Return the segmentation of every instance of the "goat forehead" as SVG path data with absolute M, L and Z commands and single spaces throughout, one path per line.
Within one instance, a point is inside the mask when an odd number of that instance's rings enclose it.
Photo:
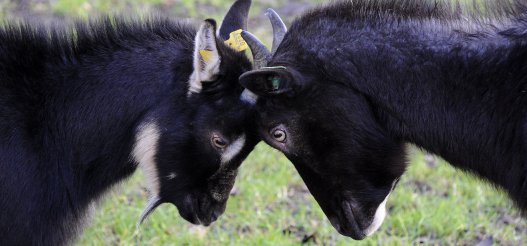
M 212 126 L 216 127 L 220 126 L 225 125 L 230 128 L 232 124 L 233 125 L 243 125 L 252 112 L 251 108 L 246 105 L 239 99 L 235 100 L 228 100 L 222 101 L 208 107 L 204 107 L 202 110 L 197 112 L 197 119 L 203 124 Z

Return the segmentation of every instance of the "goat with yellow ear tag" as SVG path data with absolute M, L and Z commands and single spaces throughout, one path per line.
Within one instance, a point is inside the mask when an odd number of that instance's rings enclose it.
M 244 51 L 244 43 L 239 36 L 246 26 L 251 0 L 239 0 L 234 3 L 218 29 L 215 21 L 210 19 L 194 25 L 186 21 L 157 20 L 141 21 L 128 21 L 112 18 L 75 27 L 75 35 L 65 35 L 63 30 L 33 28 L 28 25 L 2 26 L 0 32 L 0 138 L 0 231 L 0 245 L 68 245 L 73 243 L 78 233 L 82 231 L 83 220 L 92 204 L 113 186 L 131 175 L 138 168 L 143 170 L 151 198 L 139 218 L 140 223 L 161 204 L 174 204 L 182 217 L 194 224 L 209 225 L 223 213 L 240 164 L 258 142 L 257 134 L 252 133 L 254 118 L 252 105 L 244 102 L 238 79 L 241 74 L 250 70 L 252 66 Z

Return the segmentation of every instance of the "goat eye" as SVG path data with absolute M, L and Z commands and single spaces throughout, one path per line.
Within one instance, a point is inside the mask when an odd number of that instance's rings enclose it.
M 287 137 L 286 136 L 286 132 L 284 130 L 278 129 L 276 129 L 271 132 L 272 137 L 277 141 L 283 143 L 285 142 Z
M 227 141 L 226 141 L 222 138 L 216 135 L 214 135 L 211 139 L 211 144 L 217 148 L 222 149 L 226 147 L 227 145 Z

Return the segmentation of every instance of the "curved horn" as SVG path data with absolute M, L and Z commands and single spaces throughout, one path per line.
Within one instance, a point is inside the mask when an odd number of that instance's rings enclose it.
M 268 62 L 269 62 L 271 57 L 271 53 L 265 46 L 261 41 L 252 34 L 244 30 L 241 34 L 243 38 L 247 43 L 253 55 L 254 68 L 252 69 L 259 69 L 266 66 Z
M 153 210 L 163 203 L 159 197 L 155 196 L 150 198 L 145 208 L 144 208 L 139 220 L 136 225 L 138 228 L 146 218 L 150 215 Z
M 287 28 L 283 21 L 280 17 L 273 9 L 269 8 L 266 12 L 265 14 L 269 19 L 271 23 L 273 30 L 273 37 L 272 52 L 270 53 L 275 54 L 276 50 L 284 38 L 287 31 Z
M 224 18 L 221 25 L 219 29 L 219 35 L 223 40 L 228 40 L 230 36 L 230 33 L 239 29 L 246 30 L 247 28 L 247 23 L 248 15 L 252 0 L 237 0 L 231 7 Z

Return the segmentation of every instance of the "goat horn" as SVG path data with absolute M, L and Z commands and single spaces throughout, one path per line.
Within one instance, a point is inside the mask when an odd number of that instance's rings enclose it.
M 154 196 L 149 199 L 149 200 L 141 215 L 139 220 L 136 226 L 139 227 L 142 223 L 151 213 L 155 208 L 162 204 L 162 202 L 160 198 L 156 196 Z
M 271 53 L 259 39 L 252 34 L 244 30 L 241 34 L 243 38 L 247 43 L 253 55 L 254 68 L 252 69 L 259 69 L 266 66 L 269 61 L 270 61 L 271 57 Z
M 283 21 L 280 17 L 273 9 L 269 8 L 267 10 L 265 14 L 269 19 L 271 23 L 273 30 L 273 37 L 272 52 L 270 53 L 274 54 L 284 38 L 287 31 L 287 28 Z

